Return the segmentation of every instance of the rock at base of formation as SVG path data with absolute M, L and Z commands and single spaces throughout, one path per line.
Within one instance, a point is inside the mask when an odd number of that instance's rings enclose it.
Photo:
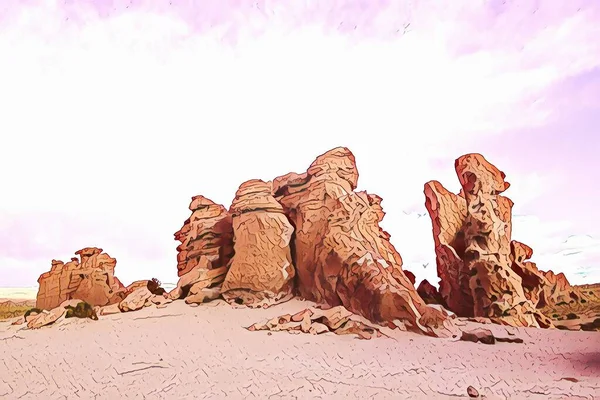
M 361 339 L 367 339 L 386 336 L 382 331 L 386 328 L 376 326 L 365 319 L 351 313 L 342 306 L 338 306 L 325 310 L 311 308 L 303 310 L 293 315 L 289 314 L 284 315 L 259 323 L 254 324 L 246 329 L 253 331 L 267 330 L 270 331 L 286 331 L 292 334 L 307 333 L 315 335 L 330 332 L 340 335 L 349 334 L 357 335 Z
M 38 280 L 40 287 L 37 295 L 36 304 L 37 308 L 49 310 L 56 308 L 62 303 L 71 299 L 79 299 L 94 306 L 102 306 L 118 302 L 123 298 L 123 285 L 114 275 L 114 270 L 116 263 L 116 259 L 112 258 L 100 248 L 90 247 L 75 252 L 80 258 L 72 258 L 70 262 L 65 263 L 58 260 L 53 260 L 51 270 L 41 275 Z
M 512 201 L 501 195 L 510 185 L 504 180 L 505 175 L 479 154 L 468 154 L 456 159 L 455 169 L 462 187 L 460 195 L 451 194 L 438 182 L 432 181 L 425 184 L 426 207 L 432 220 L 438 275 L 440 279 L 440 294 L 448 308 L 461 317 L 486 317 L 495 322 L 516 326 L 550 327 L 552 321 L 537 310 L 531 299 L 537 296 L 532 290 L 526 294 L 521 276 L 513 270 L 511 255 L 511 219 Z
M 220 295 L 220 286 L 225 277 L 227 266 L 233 254 L 233 237 L 232 218 L 225 208 L 202 196 L 194 196 L 189 207 L 192 214 L 185 222 L 182 228 L 175 234 L 175 239 L 182 243 L 177 247 L 178 275 L 180 279 L 176 288 L 168 295 L 172 299 L 185 298 L 187 303 L 201 303 L 216 298 Z
M 227 274 L 221 289 L 222 297 L 230 303 L 241 304 L 252 307 L 266 307 L 287 300 L 291 298 L 295 273 L 291 255 L 290 244 L 294 230 L 280 205 L 272 195 L 272 183 L 259 180 L 251 180 L 242 184 L 238 190 L 230 210 L 233 219 L 234 247 L 235 256 L 231 260 Z
M 414 286 L 403 272 L 401 258 L 389 241 L 389 235 L 378 226 L 384 214 L 381 208 L 379 197 L 362 192 L 355 193 L 358 176 L 354 156 L 347 148 L 336 148 L 318 157 L 304 174 L 291 173 L 275 179 L 273 183 L 274 196 L 284 208 L 285 212 L 295 228 L 293 251 L 299 293 L 306 299 L 334 306 L 342 305 L 350 311 L 377 323 L 384 323 L 435 336 L 450 336 L 456 333 L 451 320 L 443 311 L 427 306 L 418 295 Z

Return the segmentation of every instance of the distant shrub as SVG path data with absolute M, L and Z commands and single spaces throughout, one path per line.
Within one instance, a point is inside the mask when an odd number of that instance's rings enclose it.
M 560 302 L 555 305 L 560 306 L 567 305 L 567 303 L 563 301 Z
M 573 313 L 570 313 L 566 315 L 566 318 L 569 320 L 573 320 L 578 318 L 578 316 L 577 315 Z

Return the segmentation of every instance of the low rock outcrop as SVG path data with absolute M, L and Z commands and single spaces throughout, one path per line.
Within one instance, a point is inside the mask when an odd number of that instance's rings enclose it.
M 262 330 L 275 331 L 286 331 L 292 334 L 306 333 L 316 335 L 331 332 L 339 335 L 350 334 L 356 335 L 361 339 L 368 339 L 385 336 L 383 332 L 384 328 L 374 325 L 367 320 L 356 315 L 348 311 L 342 306 L 338 306 L 326 310 L 311 308 L 303 310 L 293 315 L 287 314 L 259 323 L 256 323 L 246 328 L 251 331 L 258 331 Z
M 522 277 L 514 270 L 511 255 L 511 217 L 512 201 L 501 195 L 510 185 L 505 180 L 505 175 L 479 154 L 468 154 L 456 159 L 455 169 L 462 187 L 461 193 L 457 196 L 447 191 L 439 182 L 432 181 L 425 184 L 426 207 L 432 220 L 438 275 L 440 279 L 440 293 L 446 305 L 459 316 L 472 317 L 487 317 L 496 322 L 514 326 L 552 327 L 551 321 L 537 310 L 531 299 L 536 297 L 535 290 L 525 291 Z
M 230 210 L 233 219 L 234 247 L 235 256 L 231 259 L 226 277 L 221 289 L 223 298 L 227 301 L 252 307 L 265 307 L 292 298 L 293 282 L 295 271 L 291 255 L 290 244 L 294 230 L 284 213 L 283 208 L 272 195 L 272 183 L 259 180 L 252 180 L 242 184 L 238 190 Z
M 124 285 L 113 275 L 117 260 L 104 253 L 101 248 L 89 247 L 75 252 L 80 258 L 72 258 L 70 262 L 65 263 L 59 260 L 52 260 L 51 270 L 41 275 L 38 280 L 40 287 L 37 295 L 36 304 L 37 308 L 49 310 L 55 308 L 65 301 L 76 298 L 95 306 L 103 306 L 122 300 Z

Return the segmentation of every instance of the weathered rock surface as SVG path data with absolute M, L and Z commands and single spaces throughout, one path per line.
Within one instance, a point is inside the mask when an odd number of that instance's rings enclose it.
M 455 169 L 462 187 L 461 195 L 457 196 L 449 192 L 438 182 L 432 181 L 425 184 L 426 207 L 432 219 L 438 274 L 440 278 L 440 293 L 447 306 L 459 316 L 472 317 L 487 317 L 497 322 L 514 326 L 526 326 L 547 327 L 552 325 L 549 319 L 536 310 L 534 305 L 525 293 L 522 278 L 512 269 L 511 248 L 511 217 L 512 201 L 501 195 L 510 185 L 504 180 L 505 175 L 479 154 L 468 154 L 456 160 Z M 535 296 L 531 291 L 529 297 Z
M 201 303 L 218 297 L 220 293 L 221 284 L 225 278 L 227 271 L 227 266 L 217 268 L 213 268 L 213 264 L 207 256 L 202 255 L 198 259 L 197 264 L 188 272 L 181 276 L 175 288 L 168 294 L 168 298 L 173 300 L 180 299 L 185 299 L 189 303 Z
M 426 304 L 438 304 L 446 307 L 444 300 L 436 288 L 430 283 L 425 279 L 418 285 L 417 292 L 422 299 L 423 299 Z
M 140 287 L 131 293 L 124 299 L 119 303 L 119 308 L 122 312 L 133 311 L 139 310 L 145 306 L 153 295 L 146 287 Z
M 343 305 L 350 311 L 375 322 L 395 323 L 408 329 L 437 336 L 453 335 L 453 326 L 447 315 L 439 310 L 427 306 L 417 294 L 413 285 L 402 271 L 400 257 L 389 241 L 389 235 L 381 230 L 379 223 L 383 216 L 379 198 L 364 192 L 355 193 L 358 175 L 353 154 L 347 148 L 336 148 L 318 157 L 309 168 L 306 174 L 289 174 L 275 179 L 273 183 L 273 195 L 284 207 L 285 212 L 295 228 L 293 246 L 299 293 L 307 299 L 333 306 Z
M 231 217 L 225 208 L 202 196 L 194 196 L 189 207 L 192 214 L 179 231 L 175 233 L 175 239 L 182 243 L 177 247 L 178 254 L 177 258 L 178 277 L 185 275 L 197 266 L 202 256 L 206 257 L 210 264 L 209 269 L 219 268 L 227 265 L 233 253 L 232 232 L 232 224 Z
M 120 301 L 124 288 L 120 281 L 113 276 L 116 263 L 116 259 L 112 258 L 100 248 L 90 247 L 75 252 L 80 258 L 72 258 L 70 262 L 65 263 L 59 260 L 53 260 L 51 270 L 41 275 L 38 280 L 40 287 L 37 295 L 36 306 L 42 309 L 50 310 L 58 306 L 64 301 L 76 298 L 95 306 L 103 306 Z
M 315 335 L 330 332 L 340 335 L 347 334 L 353 334 L 362 339 L 369 339 L 386 335 L 382 331 L 386 329 L 371 323 L 367 320 L 350 312 L 342 306 L 337 306 L 326 310 L 311 308 L 303 310 L 293 315 L 287 314 L 259 323 L 254 324 L 245 329 L 252 331 L 268 330 L 271 331 L 286 331 L 293 334 L 306 333 Z
M 222 286 L 222 296 L 226 301 L 253 307 L 264 307 L 291 299 L 295 272 L 291 255 L 290 244 L 294 230 L 283 211 L 283 207 L 272 197 L 272 183 L 259 180 L 252 180 L 242 184 L 238 190 L 230 210 L 233 220 L 234 244 L 234 256 L 229 265 L 229 269 Z

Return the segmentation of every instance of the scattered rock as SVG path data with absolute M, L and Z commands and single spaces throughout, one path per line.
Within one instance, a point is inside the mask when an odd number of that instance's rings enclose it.
M 470 331 L 462 331 L 461 341 L 468 341 L 476 343 L 481 342 L 481 343 L 490 345 L 495 344 L 496 340 L 493 334 L 490 330 L 478 328 Z
M 468 396 L 472 398 L 478 398 L 479 396 L 479 392 L 472 386 L 468 386 L 467 391 Z
M 119 309 L 123 312 L 131 311 L 135 311 L 140 309 L 144 307 L 149 299 L 153 296 L 151 292 L 146 287 L 142 287 L 137 289 L 130 294 L 123 300 L 119 304 Z
M 515 343 L 523 343 L 523 340 L 520 338 L 507 338 L 499 337 L 495 336 L 491 330 L 482 328 L 475 328 L 475 329 L 463 331 L 460 340 L 464 341 L 468 341 L 476 343 L 480 342 L 484 344 L 491 345 L 495 344 L 496 342 Z
M 376 337 L 386 336 L 383 332 L 384 328 L 371 323 L 367 320 L 350 312 L 342 306 L 338 306 L 325 310 L 313 308 L 303 310 L 293 315 L 287 314 L 266 321 L 262 323 L 256 323 L 246 328 L 251 331 L 267 330 L 272 331 L 287 331 L 291 333 L 307 333 L 316 335 L 329 332 L 332 332 L 339 335 L 346 334 L 352 334 L 356 335 L 361 339 L 370 339 Z

